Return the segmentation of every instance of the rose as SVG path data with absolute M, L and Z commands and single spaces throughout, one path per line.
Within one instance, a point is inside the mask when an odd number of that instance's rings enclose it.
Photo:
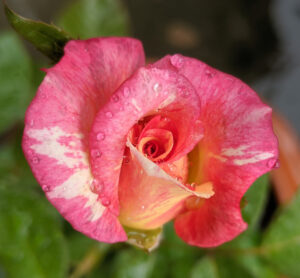
M 70 41 L 65 48 L 65 54 L 58 64 L 50 68 L 26 114 L 23 142 L 23 150 L 35 176 L 50 201 L 75 229 L 97 240 L 111 243 L 128 240 L 123 226 L 143 230 L 155 229 L 175 218 L 175 229 L 178 235 L 189 244 L 205 247 L 215 246 L 232 239 L 247 228 L 241 216 L 240 201 L 243 195 L 256 178 L 277 165 L 277 141 L 272 131 L 271 109 L 262 103 L 254 92 L 238 79 L 214 69 L 197 60 L 179 55 L 167 56 L 152 65 L 145 66 L 143 48 L 138 40 L 127 38 L 99 38 L 83 41 Z

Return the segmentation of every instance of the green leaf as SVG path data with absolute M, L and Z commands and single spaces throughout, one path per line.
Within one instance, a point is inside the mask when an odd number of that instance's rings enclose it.
M 247 269 L 236 260 L 236 258 L 228 256 L 217 256 L 215 260 L 217 268 L 216 273 L 218 273 L 219 277 L 222 278 L 255 278 Z
M 158 258 L 156 262 L 155 268 L 155 272 L 153 277 L 166 277 L 169 273 L 169 277 L 176 278 L 186 277 L 187 273 L 189 273 L 191 269 L 195 263 L 204 253 L 204 249 L 203 249 L 189 245 L 177 236 L 174 230 L 172 222 L 164 226 L 164 233 L 162 241 L 160 246 L 154 253 Z
M 0 112 L 0 133 L 10 128 L 19 120 L 23 118 L 26 109 L 32 97 L 32 88 L 31 84 L 33 77 L 33 67 L 29 57 L 17 36 L 11 32 L 0 33 Z
M 235 258 L 237 262 L 247 270 L 253 277 L 274 278 L 278 278 L 278 274 L 268 265 L 256 254 L 253 254 L 245 252 L 244 254 L 237 254 Z
M 241 265 L 233 257 L 227 256 L 220 256 L 212 257 L 214 256 L 207 257 L 207 256 L 203 258 L 192 268 L 190 277 L 193 278 L 242 278 L 240 277 L 247 278 L 255 278 L 248 270 Z
M 209 257 L 205 257 L 198 261 L 192 269 L 190 278 L 219 278 L 219 276 L 217 272 L 217 267 L 214 261 L 214 260 Z
M 162 229 L 160 228 L 153 230 L 139 230 L 126 227 L 124 227 L 128 237 L 128 239 L 127 243 L 131 244 L 148 252 L 150 252 L 154 250 L 159 245 L 161 237 Z
M 264 236 L 261 250 L 263 257 L 269 261 L 277 270 L 286 275 L 292 277 L 300 277 L 300 267 L 299 263 L 300 253 L 300 192 L 298 192 L 293 201 L 285 208 L 281 209 L 275 220 L 271 224 Z
M 31 43 L 41 52 L 55 62 L 59 61 L 59 60 L 63 55 L 63 49 L 65 45 L 71 38 L 68 34 L 56 26 L 33 20 L 25 18 L 19 15 L 10 9 L 8 7 L 6 4 L 4 4 L 5 12 L 7 18 L 10 24 L 16 31 L 18 33 Z
M 146 254 L 139 250 L 129 249 L 127 250 L 120 251 L 115 260 L 112 266 L 112 270 L 113 272 L 111 277 L 118 278 L 131 278 L 135 277 L 142 278 L 148 278 L 153 277 L 152 274 L 154 268 L 156 257 L 152 254 Z
M 66 277 L 66 273 L 68 268 L 68 256 L 65 241 L 61 231 L 61 227 L 57 213 L 45 198 L 41 198 L 39 194 L 28 188 L 24 188 L 22 183 L 6 185 L 2 180 L 0 183 L 0 247 L 0 263 L 10 278 L 55 278 Z
M 242 214 L 244 219 L 248 224 L 249 225 L 248 229 L 255 229 L 259 223 L 260 220 L 263 212 L 265 208 L 268 194 L 269 184 L 269 179 L 268 175 L 263 175 L 253 183 L 253 185 L 249 188 L 244 197 L 247 203 L 242 210 Z
M 77 38 L 84 39 L 92 37 L 109 36 L 123 36 L 128 34 L 129 28 L 129 24 L 127 12 L 121 5 L 120 0 L 78 0 L 71 3 L 61 14 L 58 20 L 58 25 L 65 29 L 73 36 Z
M 68 248 L 70 252 L 70 261 L 72 265 L 75 265 L 79 263 L 90 249 L 94 247 L 98 242 L 76 231 L 72 231 L 74 232 L 67 238 L 68 246 Z

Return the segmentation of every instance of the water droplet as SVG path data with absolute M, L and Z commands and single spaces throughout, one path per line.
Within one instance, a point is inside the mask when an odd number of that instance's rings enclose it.
M 44 192 L 49 192 L 50 190 L 50 186 L 46 185 L 42 185 L 42 188 Z
M 123 159 L 124 163 L 129 163 L 129 158 L 127 156 L 123 156 Z
M 183 182 L 183 178 L 181 177 L 177 177 L 176 180 L 181 183 Z
M 184 98 L 190 97 L 189 96 L 189 92 L 185 91 L 184 91 L 182 95 Z
M 162 90 L 162 88 L 161 84 L 157 83 L 155 83 L 153 87 L 153 90 L 158 93 Z
M 173 164 L 169 164 L 169 168 L 172 172 L 176 171 L 177 167 L 174 165 Z
M 274 158 L 272 158 L 268 160 L 267 163 L 267 167 L 274 169 L 278 168 L 279 167 L 279 163 L 278 159 Z
M 30 123 L 29 123 L 32 128 L 34 125 L 34 120 L 31 120 Z
M 33 157 L 31 161 L 32 161 L 33 164 L 38 164 L 40 160 L 38 157 Z
M 144 204 L 143 206 L 142 204 L 141 209 L 144 210 L 145 208 Z
M 184 62 L 182 57 L 179 55 L 174 55 L 171 57 L 171 61 L 172 65 L 179 68 L 183 66 Z
M 194 183 L 192 183 L 189 185 L 193 188 L 195 188 L 197 184 L 193 182 Z
M 42 93 L 41 96 L 43 99 L 47 99 L 48 97 L 46 93 Z
M 102 197 L 101 202 L 103 206 L 109 206 L 110 204 L 110 200 L 108 198 L 104 197 Z
M 125 87 L 123 93 L 124 96 L 127 97 L 130 95 L 130 92 L 129 88 Z
M 91 152 L 91 156 L 94 158 L 100 158 L 102 154 L 99 150 L 95 149 L 94 148 Z
M 97 133 L 96 137 L 97 141 L 101 141 L 105 139 L 105 134 L 102 132 L 98 132 L 100 133 Z
M 119 97 L 117 95 L 113 95 L 112 98 L 112 99 L 114 102 L 118 102 L 119 101 Z
M 99 194 L 102 192 L 103 188 L 103 183 L 99 182 L 99 180 L 95 179 L 93 179 L 90 183 L 90 188 L 92 192 Z
M 205 70 L 205 74 L 210 78 L 211 78 L 216 74 L 213 73 L 209 70 Z
M 106 117 L 108 118 L 112 118 L 113 116 L 113 114 L 109 111 L 105 113 Z

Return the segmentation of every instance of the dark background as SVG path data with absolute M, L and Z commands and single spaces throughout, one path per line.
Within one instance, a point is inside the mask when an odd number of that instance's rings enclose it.
M 123 0 L 123 5 L 128 11 L 131 23 L 131 34 L 142 40 L 148 57 L 158 58 L 168 53 L 179 53 L 198 58 L 219 69 L 237 76 L 254 87 L 265 100 L 270 103 L 279 111 L 284 114 L 300 134 L 300 94 L 299 90 L 300 68 L 300 0 L 212 0 L 208 1 L 200 0 Z M 8 3 L 11 7 L 24 16 L 49 22 L 55 21 L 55 15 L 70 3 L 70 0 L 9 0 Z M 9 28 L 2 10 L 0 14 L 0 29 Z M 32 55 L 41 58 L 37 53 L 31 49 Z

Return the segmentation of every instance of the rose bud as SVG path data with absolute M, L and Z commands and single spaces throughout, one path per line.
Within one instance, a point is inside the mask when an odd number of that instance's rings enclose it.
M 240 207 L 241 198 L 256 179 L 276 166 L 278 154 L 277 140 L 272 129 L 271 108 L 263 104 L 255 92 L 245 84 L 233 76 L 223 73 L 195 59 L 179 55 L 167 56 L 152 64 L 145 66 L 143 47 L 139 41 L 131 38 L 96 38 L 83 41 L 69 41 L 65 47 L 65 54 L 57 64 L 49 69 L 35 97 L 27 111 L 23 141 L 23 150 L 34 174 L 49 200 L 75 229 L 96 240 L 111 243 L 129 240 L 125 230 L 150 231 L 161 228 L 167 221 L 174 220 L 175 231 L 186 243 L 202 247 L 211 247 L 219 245 L 234 238 L 246 229 L 247 225 L 242 219 Z

